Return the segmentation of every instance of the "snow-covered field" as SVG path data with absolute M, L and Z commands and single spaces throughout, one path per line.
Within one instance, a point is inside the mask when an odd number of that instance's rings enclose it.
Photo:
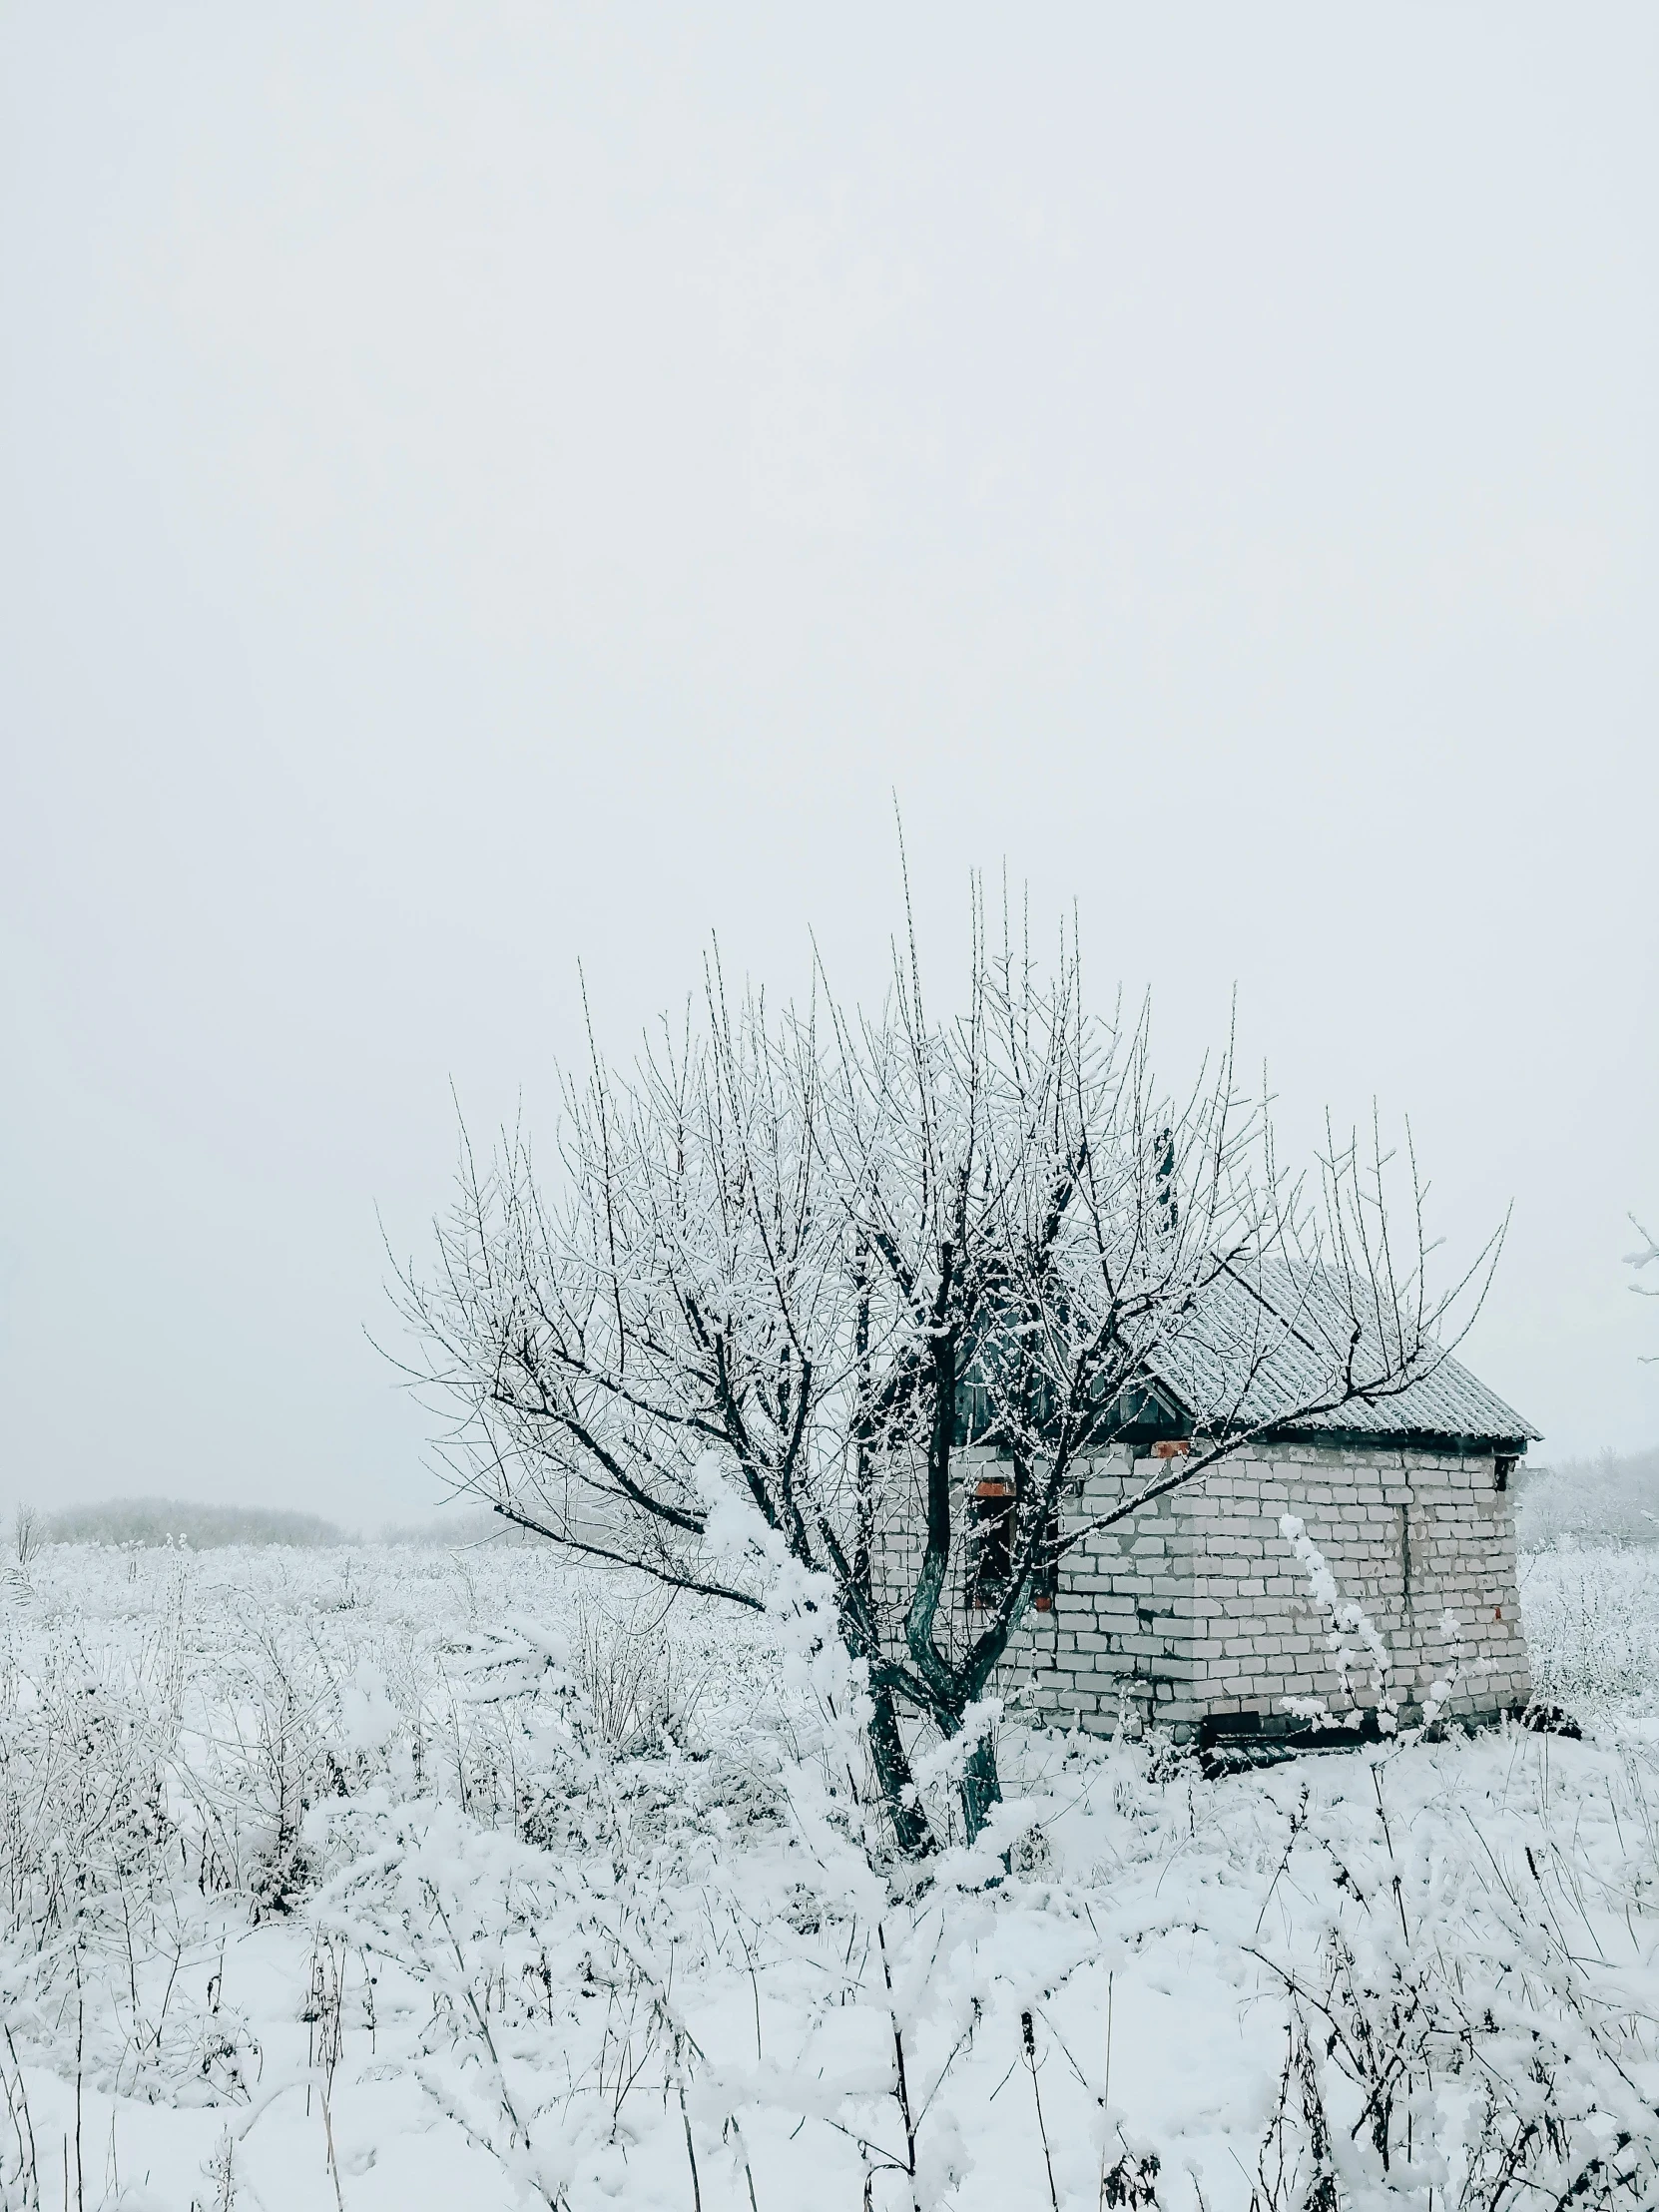
M 1214 1783 L 1160 1745 L 1098 1744 L 1001 1728 L 1015 1871 L 956 1852 L 918 1895 L 871 1871 L 862 1851 L 835 1670 L 778 1650 L 770 1628 L 624 1600 L 614 1582 L 570 1578 L 537 1549 L 174 1552 L 52 1547 L 6 1581 L 0 1603 L 0 2204 L 389 2212 L 557 2203 L 802 2212 L 901 2206 L 1453 2207 L 1659 2204 L 1659 1552 L 1553 1551 L 1525 1563 L 1525 1599 L 1541 1691 L 1585 1721 L 1585 1741 L 1522 1731 L 1359 1750 Z

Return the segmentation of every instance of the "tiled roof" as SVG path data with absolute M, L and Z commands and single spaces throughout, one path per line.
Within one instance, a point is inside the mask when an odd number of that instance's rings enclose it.
M 1145 1363 L 1149 1377 L 1197 1422 L 1302 1433 L 1337 1432 L 1390 1439 L 1428 1437 L 1522 1444 L 1540 1433 L 1447 1353 L 1433 1352 L 1409 1383 L 1310 1412 L 1299 1410 L 1339 1396 L 1352 1328 L 1348 1303 L 1330 1275 L 1277 1263 L 1262 1270 L 1219 1275 L 1177 1334 L 1160 1344 Z M 1355 1362 L 1358 1382 L 1386 1374 L 1382 1330 L 1376 1315 L 1367 1317 Z

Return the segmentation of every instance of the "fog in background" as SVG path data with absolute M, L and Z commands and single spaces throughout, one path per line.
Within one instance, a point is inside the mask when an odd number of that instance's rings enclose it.
M 1411 1116 L 1449 1256 L 1470 1253 L 1514 1198 L 1508 1253 L 1466 1356 L 1567 1457 L 1659 1441 L 1659 1307 L 1629 1295 L 1627 1207 L 1659 1217 L 1655 673 L 1659 15 L 1644 7 L 651 9 L 78 6 L 58 0 L 0 11 L 0 1491 L 54 1506 L 115 1493 L 261 1502 L 368 1525 L 427 1512 L 426 1427 L 361 1334 L 387 1329 L 376 1207 L 399 1254 L 420 1249 L 455 1156 L 450 1081 L 479 1129 L 517 1108 L 550 1137 L 559 1059 L 582 1051 L 578 956 L 608 1048 L 695 986 L 710 929 L 734 970 L 795 988 L 817 938 L 847 994 L 878 994 L 898 905 L 896 791 L 936 1006 L 963 968 L 969 868 L 1028 882 L 1041 932 L 1076 904 L 1100 1004 L 1152 989 L 1162 1066 L 1183 1077 L 1238 1004 L 1243 1061 L 1270 1064 L 1290 1152 L 1308 1149 L 1322 1114 Z
M 1538 1551 L 1559 1545 L 1600 1544 L 1610 1539 L 1623 1547 L 1659 1545 L 1659 1447 L 1640 1453 L 1620 1455 L 1606 1449 L 1594 1458 L 1545 1465 L 1541 1453 L 1536 1463 L 1524 1465 L 1517 1478 L 1516 1528 L 1521 1550 Z

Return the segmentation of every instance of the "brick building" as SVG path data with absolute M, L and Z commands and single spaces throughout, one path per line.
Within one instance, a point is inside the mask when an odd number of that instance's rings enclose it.
M 1083 1530 L 1222 1425 L 1249 1432 L 1249 1444 L 1210 1472 L 1065 1550 L 1018 1620 L 995 1686 L 1059 1724 L 1106 1732 L 1136 1720 L 1169 1728 L 1178 1740 L 1271 1737 L 1310 1726 L 1295 1704 L 1322 1700 L 1339 1716 L 1359 1705 L 1371 1725 L 1384 1696 L 1409 1725 L 1436 1683 L 1451 1685 L 1441 1708 L 1450 1717 L 1487 1718 L 1525 1703 L 1531 1682 L 1519 1614 L 1511 1473 L 1536 1431 L 1448 1355 L 1398 1393 L 1300 1418 L 1275 1415 L 1318 1400 L 1341 1330 L 1324 1327 L 1305 1290 L 1265 1307 L 1260 1282 L 1219 1293 L 1198 1328 L 1148 1362 L 1139 1387 L 1120 1401 L 1063 1502 L 1061 1538 Z M 963 1570 L 953 1596 L 963 1635 L 970 1636 L 987 1535 L 1011 1490 L 1007 1457 L 975 1437 L 971 1402 L 962 1421 Z M 1339 1639 L 1357 1655 L 1344 1691 L 1329 1608 L 1315 1601 L 1308 1558 L 1280 1526 L 1294 1515 L 1336 1578 L 1342 1602 L 1360 1605 L 1386 1645 L 1387 1681 L 1352 1628 Z M 893 1523 L 888 1541 L 919 1553 L 919 1533 Z

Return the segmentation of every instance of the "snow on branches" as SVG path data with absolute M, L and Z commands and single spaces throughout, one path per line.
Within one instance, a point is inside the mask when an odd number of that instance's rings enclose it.
M 701 1004 L 621 1070 L 600 1061 L 567 1083 L 556 1153 L 544 1174 L 521 1130 L 505 1133 L 486 1163 L 464 1138 L 455 1202 L 438 1226 L 436 1268 L 400 1271 L 399 1304 L 419 1349 L 412 1374 L 442 1401 L 455 1481 L 579 1557 L 627 1564 L 664 1583 L 754 1611 L 764 1604 L 753 1560 L 732 1559 L 713 1538 L 722 1495 L 742 1501 L 806 1573 L 829 1578 L 841 1643 L 866 1672 L 868 1748 L 898 1850 L 920 1857 L 940 1842 L 915 1801 L 909 1733 L 956 1739 L 980 1706 L 1033 1589 L 1089 1531 L 1060 1523 L 1089 1458 L 1119 1433 L 1149 1369 L 1181 1370 L 1196 1410 L 1193 1447 L 1108 1512 L 1114 1522 L 1228 1457 L 1267 1425 L 1388 1399 L 1436 1372 L 1474 1277 L 1432 1294 L 1414 1162 L 1395 1209 L 1383 1145 L 1331 1142 L 1307 1179 L 1283 1173 L 1267 1112 L 1239 1090 L 1230 1043 L 1184 1095 L 1154 1079 L 1146 1020 L 1116 1025 L 1089 1014 L 1074 941 L 1046 976 L 1008 942 L 993 955 L 976 906 L 965 1009 L 953 1020 L 928 1015 L 913 952 L 897 959 L 888 1002 L 873 1015 L 837 1003 L 818 973 L 804 1007 L 734 993 L 711 956 Z M 963 1601 L 973 1530 L 966 1442 L 996 1451 L 1009 1470 L 995 1574 Z M 993 1734 L 978 1732 L 960 1759 L 961 1825 L 971 1841 L 999 1801 Z

